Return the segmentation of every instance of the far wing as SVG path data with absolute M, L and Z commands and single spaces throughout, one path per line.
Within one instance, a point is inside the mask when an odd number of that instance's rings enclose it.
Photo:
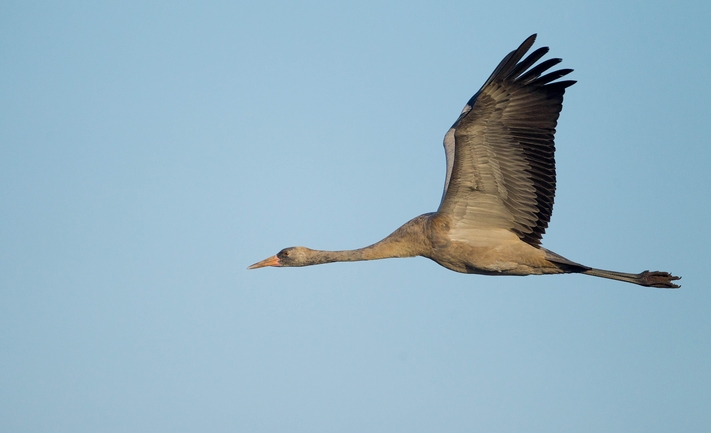
M 532 67 L 549 49 L 545 47 L 536 50 L 525 59 L 520 61 L 532 45 L 536 35 L 532 35 L 517 49 L 505 57 L 479 91 L 468 102 L 460 116 L 446 135 L 444 142 L 447 159 L 447 176 L 442 200 L 438 213 L 450 215 L 455 225 L 453 234 L 466 238 L 470 230 L 502 228 L 513 231 L 519 238 L 532 245 L 538 245 L 551 217 L 556 184 L 554 152 L 554 136 L 565 90 L 576 81 L 554 81 L 573 70 L 562 69 L 540 76 L 562 59 L 550 59 Z

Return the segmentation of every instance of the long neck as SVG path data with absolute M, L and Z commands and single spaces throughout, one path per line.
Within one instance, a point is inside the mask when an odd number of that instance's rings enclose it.
M 314 254 L 314 264 L 337 262 L 373 260 L 388 258 L 393 258 L 412 257 L 425 254 L 429 249 L 429 242 L 424 233 L 424 225 L 428 216 L 424 215 L 415 218 L 402 226 L 390 235 L 378 242 L 369 246 L 360 249 L 339 251 L 326 251 L 312 250 Z

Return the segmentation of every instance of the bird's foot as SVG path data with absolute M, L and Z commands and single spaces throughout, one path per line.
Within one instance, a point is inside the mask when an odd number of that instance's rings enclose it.
M 638 274 L 639 278 L 641 284 L 645 286 L 660 288 L 679 288 L 680 286 L 672 283 L 671 281 L 678 280 L 682 277 L 674 276 L 667 272 L 655 271 L 648 271 L 648 270 Z

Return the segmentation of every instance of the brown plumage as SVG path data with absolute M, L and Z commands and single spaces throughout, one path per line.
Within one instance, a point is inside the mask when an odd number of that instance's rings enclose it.
M 252 265 L 249 269 L 271 266 L 303 266 L 344 261 L 372 260 L 386 258 L 424 256 L 453 271 L 489 275 L 529 275 L 579 273 L 659 288 L 679 288 L 673 281 L 681 278 L 665 272 L 622 273 L 591 268 L 571 261 L 540 246 L 540 241 L 548 225 L 552 213 L 556 183 L 554 134 L 566 88 L 576 81 L 555 81 L 573 71 L 565 69 L 545 73 L 562 59 L 550 59 L 533 66 L 548 51 L 548 47 L 540 48 L 521 60 L 535 41 L 535 34 L 525 40 L 519 48 L 505 57 L 479 91 L 470 99 L 444 139 L 447 167 L 443 196 L 438 210 L 412 219 L 382 241 L 361 249 L 344 251 L 321 251 L 300 247 L 285 248 L 274 256 Z

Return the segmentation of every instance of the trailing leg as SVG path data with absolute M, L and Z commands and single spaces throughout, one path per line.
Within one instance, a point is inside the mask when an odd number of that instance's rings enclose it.
M 638 274 L 632 274 L 591 268 L 582 272 L 584 274 L 621 281 L 637 284 L 643 286 L 661 288 L 677 288 L 681 287 L 671 282 L 681 278 L 666 272 L 654 271 L 648 271 L 648 270 Z

